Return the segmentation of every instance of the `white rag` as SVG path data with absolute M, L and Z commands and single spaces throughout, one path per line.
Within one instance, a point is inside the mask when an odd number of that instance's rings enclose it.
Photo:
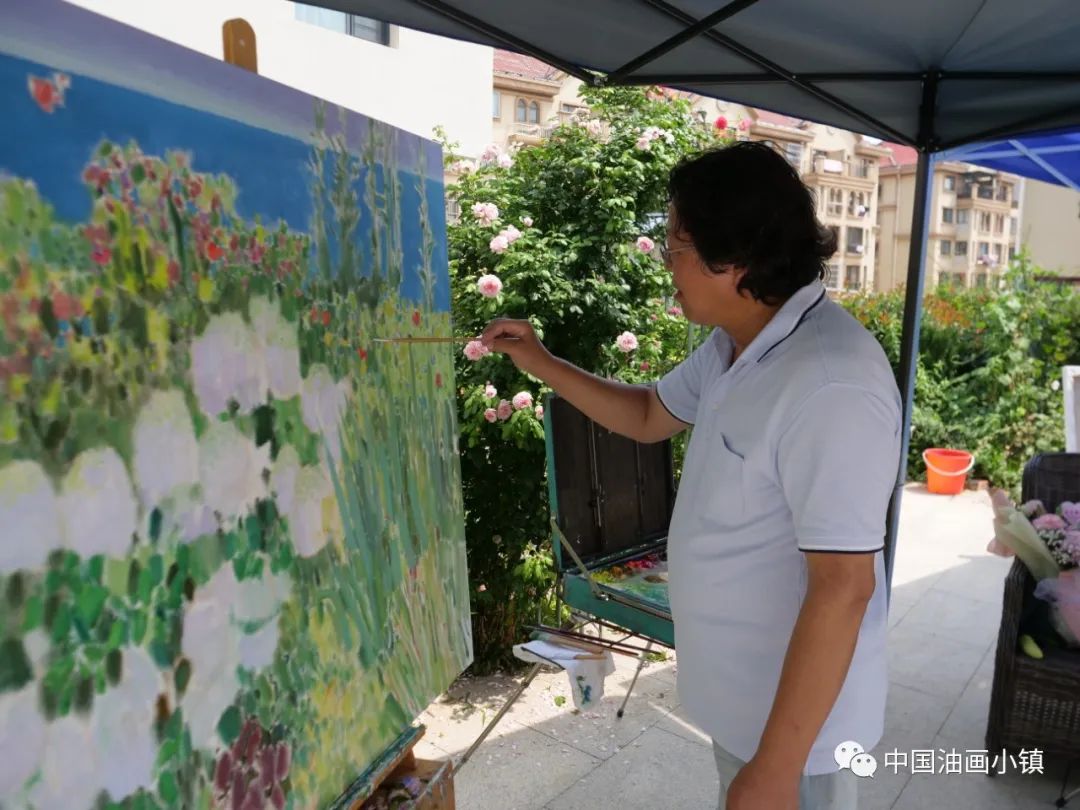
M 601 700 L 604 694 L 605 678 L 616 670 L 611 652 L 602 652 L 602 658 L 591 657 L 590 653 L 578 647 L 561 645 L 554 642 L 543 640 L 535 640 L 522 644 L 514 645 L 513 650 L 514 655 L 523 661 L 552 664 L 565 670 L 568 675 L 575 706 L 578 710 L 591 708 Z

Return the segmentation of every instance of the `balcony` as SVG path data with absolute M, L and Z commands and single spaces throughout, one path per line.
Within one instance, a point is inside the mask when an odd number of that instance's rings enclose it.
M 819 176 L 823 178 L 849 178 L 861 181 L 868 185 L 876 184 L 876 168 L 870 164 L 860 161 L 854 161 L 843 159 L 817 156 L 811 161 L 809 174 Z
M 509 126 L 508 140 L 526 145 L 537 145 L 552 134 L 559 124 L 543 125 L 532 123 L 515 123 Z
M 962 201 L 983 201 L 989 203 L 996 203 L 1013 207 L 1019 207 L 1016 200 L 1010 200 L 1009 190 L 1004 187 L 973 183 L 964 183 L 957 189 L 957 200 Z

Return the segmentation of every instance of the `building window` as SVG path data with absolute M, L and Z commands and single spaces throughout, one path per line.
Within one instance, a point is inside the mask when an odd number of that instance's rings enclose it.
M 954 209 L 945 206 L 942 210 L 942 222 L 946 224 L 952 224 L 954 221 Z
M 848 227 L 846 230 L 846 249 L 847 253 L 862 254 L 864 251 L 864 228 Z
M 295 3 L 295 16 L 297 20 L 315 25 L 382 45 L 390 45 L 390 24 L 372 18 Z
M 830 264 L 827 268 L 825 283 L 825 287 L 832 289 L 839 289 L 839 267 L 834 264 Z
M 865 216 L 868 210 L 867 202 L 865 193 L 861 191 L 857 192 L 849 192 L 848 215 L 859 217 Z
M 944 191 L 955 191 L 956 185 L 956 180 L 955 176 L 951 175 L 946 175 L 944 178 Z
M 974 276 L 974 286 L 977 288 L 986 288 L 988 278 L 986 273 L 979 273 Z
M 952 276 L 952 282 L 953 286 L 958 288 L 962 288 L 967 286 L 966 281 L 966 277 L 964 273 L 953 273 Z
M 993 254 L 995 263 L 1000 264 L 1002 260 L 1003 256 L 1003 250 L 1001 244 L 993 244 Z
M 979 231 L 982 233 L 989 233 L 991 229 L 992 218 L 989 212 L 979 212 Z
M 990 246 L 988 242 L 978 242 L 978 256 L 983 257 L 988 256 L 990 252 Z
M 843 204 L 844 194 L 842 189 L 836 188 L 828 188 L 828 202 L 827 213 L 831 216 L 842 216 L 843 212 Z
M 940 243 L 940 254 L 943 256 L 952 256 L 952 242 L 949 240 L 942 240 Z
M 968 252 L 968 241 L 959 241 L 955 243 L 955 255 L 960 256 L 967 256 Z
M 956 211 L 956 224 L 961 225 L 965 225 L 969 224 L 970 218 L 970 211 L 967 209 L 960 209 Z
M 783 153 L 788 162 L 798 170 L 801 166 L 803 151 L 803 146 L 801 143 L 785 142 L 782 145 Z
M 869 178 L 871 162 L 867 158 L 862 158 L 856 162 L 853 168 L 853 173 L 856 177 L 863 178 Z
M 845 290 L 859 290 L 861 287 L 860 279 L 861 271 L 861 266 L 857 265 L 850 265 L 846 267 L 845 280 Z
M 494 89 L 492 99 L 493 106 L 492 111 L 492 117 L 497 120 L 501 119 L 502 99 L 501 92 Z
M 535 100 L 529 104 L 528 115 L 528 122 L 534 124 L 538 124 L 540 120 L 539 105 Z
M 515 103 L 515 122 L 520 123 L 527 123 L 527 104 L 524 99 L 518 98 Z
M 1017 258 L 1018 253 L 1017 249 L 1014 245 L 1010 245 L 1008 251 L 1008 256 L 1011 261 Z
M 1010 235 L 1013 236 L 1017 235 L 1018 223 L 1016 217 L 1010 217 Z

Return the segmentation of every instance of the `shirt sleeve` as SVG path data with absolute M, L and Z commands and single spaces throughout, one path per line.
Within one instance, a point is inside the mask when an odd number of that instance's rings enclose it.
M 777 457 L 780 482 L 792 515 L 799 549 L 808 552 L 874 552 L 883 549 L 888 507 L 897 479 L 901 441 L 901 414 L 899 401 L 888 401 L 864 389 L 847 384 L 828 384 L 810 396 L 800 407 L 779 441 Z
M 711 359 L 717 356 L 716 337 L 715 333 L 705 341 L 688 357 L 659 380 L 656 386 L 657 395 L 664 407 L 677 419 L 688 424 L 694 424 L 701 392 L 703 380 L 712 364 Z

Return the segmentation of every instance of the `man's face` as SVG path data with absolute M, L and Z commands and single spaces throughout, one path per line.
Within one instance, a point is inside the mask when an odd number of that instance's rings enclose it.
M 728 268 L 720 274 L 710 270 L 694 247 L 687 234 L 681 232 L 674 211 L 670 211 L 667 244 L 668 259 L 667 266 L 672 275 L 676 291 L 675 298 L 689 321 L 706 326 L 721 326 L 730 321 L 732 313 L 742 309 L 747 304 L 747 297 L 735 288 L 743 273 L 735 268 Z

